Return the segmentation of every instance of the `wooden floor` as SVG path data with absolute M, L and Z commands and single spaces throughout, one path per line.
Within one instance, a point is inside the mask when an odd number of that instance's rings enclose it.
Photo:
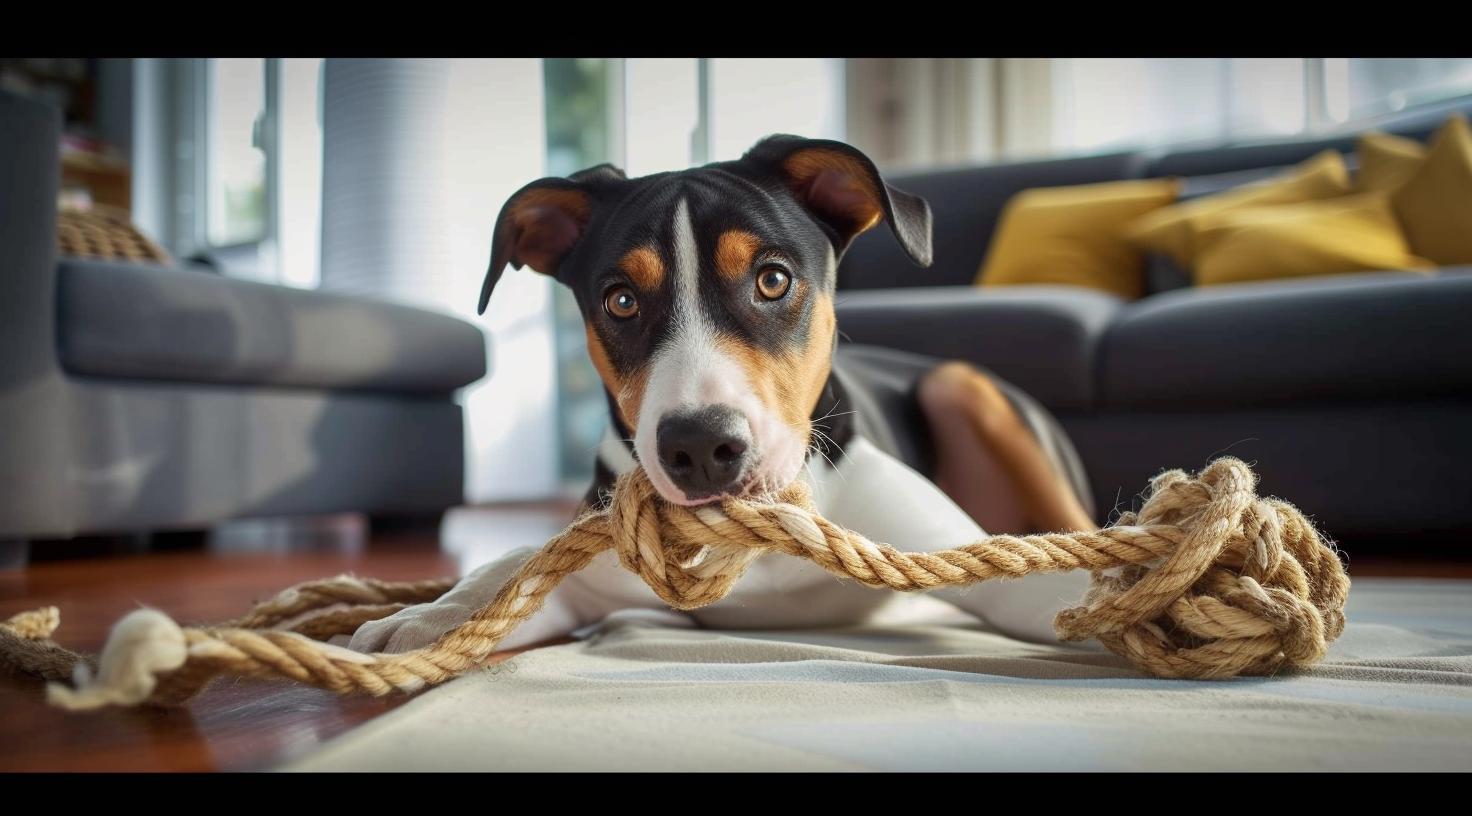
M 155 606 L 184 622 L 204 622 L 236 616 L 252 603 L 296 582 L 347 572 L 387 579 L 417 579 L 458 573 L 510 547 L 543 542 L 570 518 L 571 506 L 554 504 L 457 510 L 448 515 L 436 534 L 435 530 L 368 535 L 362 522 L 342 518 L 315 526 L 304 536 L 266 525 L 238 525 L 215 534 L 206 545 L 189 551 L 45 560 L 21 568 L 0 569 L 0 618 L 37 606 L 56 605 L 63 611 L 57 641 L 79 650 L 99 650 L 113 621 L 141 605 Z M 250 770 L 270 768 L 404 702 L 406 698 L 348 698 L 284 683 L 219 682 L 182 709 L 107 710 L 72 715 L 45 705 L 39 681 L 0 673 L 0 722 L 4 723 L 0 752 L 0 771 L 109 770 L 137 771 Z M 1350 554 L 1351 575 L 1472 577 L 1472 563 L 1361 557 Z
M 390 580 L 409 580 L 459 574 L 464 564 L 477 564 L 510 547 L 544 542 L 570 519 L 574 508 L 567 503 L 490 508 L 464 508 L 447 515 L 440 528 L 369 536 L 364 523 L 350 516 L 308 526 L 253 523 L 231 525 L 190 551 L 55 559 L 55 553 L 39 554 L 28 567 L 0 570 L 0 619 L 38 606 L 57 605 L 63 615 L 55 640 L 72 649 L 96 653 L 116 619 L 142 605 L 158 608 L 182 622 L 209 622 L 237 616 L 255 602 L 293 584 L 346 572 Z M 282 682 L 218 681 L 182 709 L 115 709 L 73 714 L 45 705 L 42 682 L 0 671 L 0 771 L 157 771 L 256 770 L 271 767 L 408 700 L 404 697 L 382 698 L 346 697 Z

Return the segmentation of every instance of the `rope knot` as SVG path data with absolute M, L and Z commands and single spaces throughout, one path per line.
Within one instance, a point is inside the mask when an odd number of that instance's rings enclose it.
M 1124 569 L 1115 577 L 1097 573 L 1082 606 L 1061 612 L 1054 624 L 1059 636 L 1068 640 L 1094 638 L 1156 676 L 1202 678 L 1274 673 L 1285 666 L 1302 669 L 1320 660 L 1343 627 L 1343 605 L 1350 586 L 1336 552 L 1326 545 L 1308 520 L 1288 503 L 1255 495 L 1256 476 L 1241 460 L 1223 457 L 1192 480 L 1179 471 L 1165 472 L 1152 481 L 1150 493 L 1133 523 L 1174 525 L 1178 543 L 1158 565 Z M 1118 525 L 1108 531 L 1119 534 L 1130 528 Z
M 675 608 L 685 610 L 706 606 L 724 597 L 753 561 L 765 551 L 776 548 L 785 536 L 773 533 L 775 515 L 794 505 L 812 507 L 805 485 L 795 484 L 778 496 L 753 499 L 728 498 L 717 504 L 688 507 L 663 502 L 643 471 L 635 471 L 619 478 L 609 511 L 608 530 L 612 545 L 623 567 L 639 575 L 661 599 Z

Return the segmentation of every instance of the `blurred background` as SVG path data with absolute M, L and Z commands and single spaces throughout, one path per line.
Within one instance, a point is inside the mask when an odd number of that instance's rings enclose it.
M 602 390 L 586 357 L 580 319 L 571 300 L 549 280 L 525 271 L 507 275 L 483 320 L 473 315 L 495 216 L 509 194 L 527 181 L 610 161 L 637 175 L 737 157 L 766 133 L 781 132 L 844 140 L 866 152 L 887 172 L 1138 150 L 1177 149 L 1317 137 L 1472 92 L 1472 59 L 515 59 L 431 60 L 222 58 L 218 59 L 0 59 L 0 88 L 50 102 L 64 110 L 63 196 L 126 209 L 137 227 L 172 254 L 231 276 L 301 288 L 369 295 L 464 317 L 485 327 L 491 375 L 458 395 L 466 410 L 465 494 L 471 502 L 535 498 L 582 490 L 591 474 L 594 447 L 605 423 Z

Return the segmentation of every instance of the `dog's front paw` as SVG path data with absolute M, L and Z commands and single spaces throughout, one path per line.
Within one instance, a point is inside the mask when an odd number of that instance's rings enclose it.
M 399 653 L 427 647 L 444 634 L 469 620 L 474 613 L 491 602 L 502 587 L 525 561 L 537 552 L 534 548 L 522 548 L 479 568 L 462 578 L 456 586 L 436 601 L 413 605 L 382 619 L 365 623 L 358 628 L 347 645 L 353 651 Z

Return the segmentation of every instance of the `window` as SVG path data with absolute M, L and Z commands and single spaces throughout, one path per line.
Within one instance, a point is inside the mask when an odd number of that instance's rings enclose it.
M 174 231 L 171 249 L 182 257 L 206 255 L 223 273 L 303 287 L 316 287 L 319 277 L 322 144 L 321 125 L 321 58 L 220 58 L 171 61 L 191 90 L 179 100 L 177 141 L 184 166 L 179 172 L 176 197 L 180 220 Z
M 1298 58 L 1225 59 L 1225 131 L 1229 138 L 1262 138 L 1291 136 L 1304 130 L 1307 120 L 1306 93 L 1306 60 Z
M 612 60 L 553 58 L 543 60 L 547 152 L 546 173 L 562 177 L 594 165 L 613 160 L 610 132 L 616 123 L 612 111 L 618 67 Z M 591 476 L 593 454 L 606 423 L 602 384 L 587 355 L 581 314 L 573 296 L 565 287 L 555 286 L 552 295 L 558 394 L 559 474 L 564 481 L 585 481 Z
M 208 191 L 206 240 L 212 247 L 257 242 L 267 237 L 267 161 L 263 143 L 265 118 L 266 60 L 257 58 L 229 58 L 206 60 L 206 150 L 205 183 Z
M 1224 59 L 1156 58 L 1152 59 L 1066 59 L 1054 61 L 1054 148 L 1064 153 L 1289 135 L 1302 131 L 1305 123 L 1305 59 Z
M 683 169 L 706 160 L 707 148 L 703 139 L 700 88 L 701 60 L 672 58 L 634 58 L 624 62 L 624 169 L 632 178 L 664 171 Z
M 1065 153 L 1277 139 L 1324 131 L 1414 106 L 1472 92 L 1472 59 L 1326 59 L 1270 58 L 1218 59 L 1184 58 L 1121 59 L 1052 59 L 1053 101 L 1052 151 Z
M 1402 110 L 1407 107 L 1434 102 L 1472 92 L 1472 59 L 1425 58 L 1420 59 L 1324 59 L 1325 111 L 1329 120 L 1337 123 L 1373 117 Z
M 564 176 L 586 167 L 610 160 L 609 130 L 611 123 L 609 104 L 610 60 L 550 58 L 543 61 L 547 126 L 547 172 L 551 175 Z
M 280 153 L 277 190 L 279 282 L 302 288 L 315 288 L 320 278 L 320 238 L 322 179 L 321 80 L 323 59 L 319 58 L 289 58 L 281 60 L 277 143 Z
M 844 77 L 842 60 L 829 59 L 752 59 L 718 58 L 709 61 L 710 129 L 710 161 L 737 159 L 758 140 L 774 133 L 788 133 L 815 138 L 842 139 L 844 132 Z

